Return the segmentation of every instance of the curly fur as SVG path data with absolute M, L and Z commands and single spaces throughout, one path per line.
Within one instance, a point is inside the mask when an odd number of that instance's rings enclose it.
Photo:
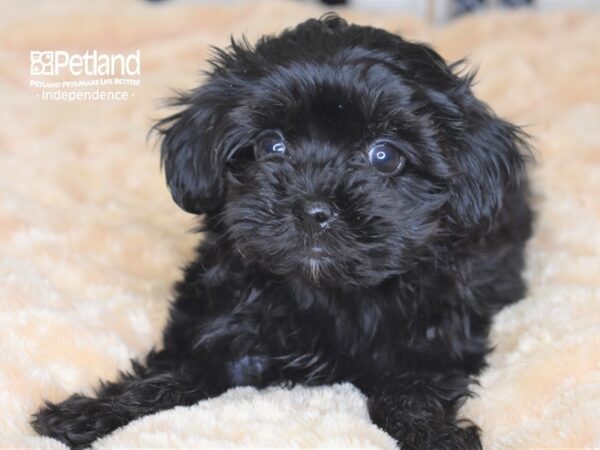
M 228 50 L 217 50 L 206 83 L 174 101 L 180 110 L 154 127 L 163 134 L 161 154 L 168 184 L 175 202 L 189 212 L 204 214 L 204 238 L 176 291 L 161 351 L 154 351 L 116 382 L 102 384 L 93 398 L 76 394 L 59 404 L 49 403 L 32 418 L 34 429 L 76 448 L 84 448 L 96 439 L 141 416 L 179 405 L 189 405 L 238 385 L 312 385 L 351 381 L 368 396 L 371 419 L 395 438 L 402 449 L 480 449 L 477 426 L 455 418 L 474 376 L 484 367 L 489 326 L 494 312 L 524 296 L 523 248 L 532 230 L 525 168 L 530 153 L 522 130 L 499 118 L 471 93 L 472 74 L 460 75 L 461 63 L 449 65 L 432 49 L 378 29 L 348 24 L 333 14 L 319 20 L 309 20 L 277 36 L 264 37 L 254 46 L 233 40 Z M 334 223 L 317 237 L 325 257 L 306 252 L 309 238 L 298 224 L 297 205 L 311 198 L 325 199 L 338 212 Z M 394 177 L 384 176 L 369 165 L 364 149 L 381 136 L 394 141 L 408 161 L 404 170 Z M 259 134 L 266 129 L 280 129 L 290 146 L 287 156 L 256 159 L 251 150 Z

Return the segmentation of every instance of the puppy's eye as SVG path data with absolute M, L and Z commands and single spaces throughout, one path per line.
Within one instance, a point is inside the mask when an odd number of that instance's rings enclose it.
M 284 140 L 280 133 L 276 131 L 270 131 L 260 136 L 255 144 L 254 149 L 256 158 L 272 154 L 284 154 L 286 151 L 286 145 Z
M 396 147 L 389 143 L 385 142 L 381 142 L 373 145 L 369 150 L 368 154 L 370 163 L 375 169 L 387 175 L 393 175 L 399 173 L 405 165 L 406 159 Z

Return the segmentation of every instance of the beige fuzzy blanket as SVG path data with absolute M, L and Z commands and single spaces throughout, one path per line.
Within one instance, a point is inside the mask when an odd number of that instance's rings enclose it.
M 276 1 L 235 6 L 198 6 L 186 2 L 168 6 L 151 6 L 142 3 L 2 2 L 0 34 L 0 447 L 64 448 L 56 441 L 35 436 L 27 421 L 45 397 L 57 402 L 76 390 L 90 393 L 95 383 L 129 367 L 130 358 L 142 355 L 158 342 L 166 315 L 170 288 L 199 237 L 189 232 L 196 220 L 173 205 L 159 170 L 157 150 L 144 139 L 152 120 L 162 115 L 157 103 L 173 87 L 190 87 L 196 84 L 210 44 L 224 45 L 230 33 L 255 37 L 323 12 L 305 4 Z M 482 426 L 485 449 L 600 447 L 600 119 L 600 16 L 575 13 L 534 14 L 520 11 L 471 17 L 435 29 L 417 20 L 399 16 L 346 14 L 350 20 L 387 27 L 414 39 L 429 41 L 450 61 L 466 55 L 480 68 L 476 92 L 502 115 L 523 125 L 535 136 L 539 163 L 533 174 L 538 221 L 528 254 L 529 297 L 498 315 L 491 335 L 496 349 L 477 389 L 478 397 L 469 401 L 461 412 Z M 253 388 L 235 389 L 218 398 L 146 417 L 132 423 L 96 444 L 97 448 L 134 447 L 350 447 L 394 449 L 393 440 L 369 422 L 363 397 L 350 384 L 331 387 L 256 392 Z M 38 49 L 120 52 L 142 50 L 141 87 L 129 90 L 136 96 L 125 102 L 43 102 L 29 84 L 29 51 Z

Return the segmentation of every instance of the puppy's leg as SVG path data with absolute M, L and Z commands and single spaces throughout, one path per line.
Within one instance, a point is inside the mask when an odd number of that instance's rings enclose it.
M 184 363 L 172 361 L 169 355 L 164 350 L 157 353 L 153 352 L 149 353 L 145 366 L 134 362 L 133 373 L 121 374 L 119 381 L 101 384 L 94 398 L 76 394 L 57 404 L 49 402 L 32 417 L 32 426 L 38 433 L 55 438 L 75 449 L 81 449 L 88 446 L 95 440 L 139 417 L 150 414 L 179 405 L 189 405 L 207 397 L 217 395 L 226 389 L 223 383 L 209 379 L 218 376 L 215 372 L 208 370 L 201 376 L 197 373 L 198 361 Z
M 373 422 L 397 440 L 402 450 L 480 450 L 479 429 L 468 421 L 457 421 L 456 412 L 464 399 L 469 396 L 469 377 L 461 374 L 446 375 L 438 374 L 412 374 L 391 379 L 375 387 L 369 392 L 368 409 Z

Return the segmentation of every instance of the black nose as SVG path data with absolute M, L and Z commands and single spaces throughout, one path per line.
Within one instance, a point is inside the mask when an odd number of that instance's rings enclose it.
M 314 233 L 318 232 L 327 227 L 331 221 L 334 215 L 331 207 L 327 203 L 319 201 L 309 201 L 304 204 L 304 207 L 302 220 L 304 228 L 309 232 Z

